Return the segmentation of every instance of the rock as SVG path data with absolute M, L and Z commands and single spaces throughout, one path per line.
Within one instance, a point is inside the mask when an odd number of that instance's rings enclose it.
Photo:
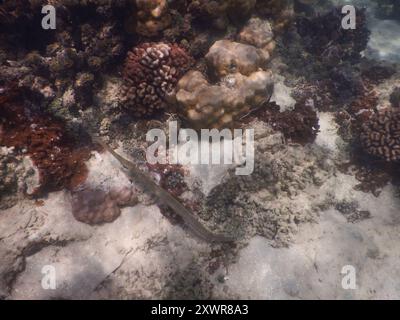
M 108 223 L 112 222 L 120 216 L 120 207 L 130 205 L 134 205 L 138 202 L 132 188 L 128 187 L 118 189 L 114 189 L 107 193 L 100 189 L 83 188 L 82 190 L 74 191 L 71 198 L 72 206 L 72 212 L 74 216 L 78 221 L 93 225 L 96 224 Z

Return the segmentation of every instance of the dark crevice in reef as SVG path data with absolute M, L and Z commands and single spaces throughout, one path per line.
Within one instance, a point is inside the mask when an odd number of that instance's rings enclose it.
M 28 51 L 36 50 L 41 52 L 45 52 L 46 46 L 55 40 L 55 32 L 52 30 L 44 30 L 41 25 L 41 22 L 44 15 L 41 12 L 41 7 L 35 7 L 27 0 L 23 0 L 9 1 L 5 0 L 0 5 L 0 26 L 2 30 L 2 37 L 12 46 L 16 46 L 24 49 Z

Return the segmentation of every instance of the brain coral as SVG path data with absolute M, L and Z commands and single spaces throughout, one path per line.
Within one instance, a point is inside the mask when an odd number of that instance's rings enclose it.
M 158 111 L 166 108 L 166 97 L 174 92 L 175 86 L 179 80 L 189 69 L 193 63 L 193 59 L 180 47 L 176 44 L 156 43 L 143 43 L 132 50 L 127 56 L 123 72 L 124 83 L 121 101 L 124 105 L 134 115 L 139 117 L 151 115 Z
M 400 112 L 392 110 L 385 110 L 371 116 L 362 126 L 360 135 L 361 143 L 366 152 L 372 155 L 390 162 L 400 160 Z

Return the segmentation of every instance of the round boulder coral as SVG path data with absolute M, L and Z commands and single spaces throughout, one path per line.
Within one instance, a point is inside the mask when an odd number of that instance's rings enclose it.
M 176 44 L 156 43 L 144 43 L 134 48 L 127 56 L 123 72 L 124 84 L 122 91 L 122 102 L 127 109 L 134 115 L 138 117 L 151 115 L 167 107 L 166 97 L 173 94 L 176 85 L 179 80 L 189 69 L 193 62 L 192 58 L 180 47 Z
M 109 192 L 99 189 L 91 189 L 86 187 L 82 187 L 74 191 L 71 196 L 72 212 L 76 220 L 91 225 L 107 223 L 113 222 L 115 220 L 121 215 L 121 207 L 137 204 L 137 198 L 132 188 L 125 188 L 110 190 Z
M 360 137 L 362 145 L 366 152 L 372 155 L 387 161 L 388 162 L 396 161 L 400 160 L 400 111 L 386 110 L 372 116 L 362 126 Z

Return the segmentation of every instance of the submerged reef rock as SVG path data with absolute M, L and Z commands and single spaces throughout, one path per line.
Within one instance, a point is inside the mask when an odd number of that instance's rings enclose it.
M 367 153 L 389 162 L 398 161 L 400 160 L 400 111 L 384 110 L 371 116 L 369 120 L 364 123 L 361 130 L 360 138 L 362 145 Z
M 376 2 L 376 7 L 377 5 L 375 12 L 376 12 L 376 16 L 381 19 L 399 19 L 400 21 L 400 2 L 396 0 L 371 0 L 375 2 Z
M 217 0 L 213 1 L 205 0 L 191 0 L 188 6 L 188 11 L 198 20 L 203 23 L 210 23 L 211 21 L 213 27 L 222 30 L 226 29 L 228 26 L 230 21 L 234 23 L 250 16 L 256 4 L 257 0 Z
M 390 101 L 393 107 L 398 108 L 400 108 L 400 87 L 396 87 L 393 91 L 390 96 Z
M 5 147 L 0 147 L 0 209 L 5 209 L 11 207 L 17 203 L 17 201 L 23 198 L 25 194 L 31 194 L 40 184 L 39 177 L 39 173 L 29 156 L 18 154 L 14 147 L 9 148 Z
M 165 29 L 170 25 L 172 20 L 169 12 L 168 11 L 168 0 L 136 0 L 137 12 L 137 20 L 136 32 L 143 36 L 156 36 L 160 32 Z
M 90 0 L 86 1 L 72 0 L 52 0 L 50 4 L 55 6 L 57 13 L 57 26 L 55 30 L 43 30 L 41 26 L 42 15 L 40 8 L 45 1 L 18 1 L 18 3 L 31 3 L 35 6 L 34 19 L 21 23 L 16 24 L 16 28 L 10 27 L 1 34 L 0 41 L 7 49 L 0 51 L 0 83 L 6 83 L 16 81 L 19 87 L 35 92 L 43 101 L 43 108 L 52 113 L 65 119 L 70 120 L 75 117 L 78 110 L 85 110 L 93 106 L 93 97 L 103 78 L 104 72 L 110 70 L 111 66 L 120 64 L 125 48 L 125 37 L 121 18 L 132 4 L 128 4 L 128 0 L 107 1 L 101 0 Z M 22 8 L 27 12 L 31 10 L 28 4 Z
M 167 105 L 166 97 L 172 95 L 176 85 L 184 73 L 189 70 L 193 62 L 192 58 L 187 54 L 185 50 L 176 44 L 156 43 L 143 43 L 129 52 L 125 62 L 123 74 L 124 84 L 122 91 L 121 103 L 129 112 L 138 117 L 152 115 L 158 111 L 166 109 Z
M 267 20 L 263 20 L 259 18 L 251 18 L 242 30 L 239 35 L 239 41 L 243 43 L 249 44 L 254 46 L 265 50 L 271 54 L 275 46 L 274 35 L 271 23 Z
M 185 172 L 182 165 L 160 164 L 156 164 L 152 165 L 147 163 L 147 166 L 150 172 L 155 175 L 157 181 L 159 181 L 159 185 L 166 190 L 175 197 L 179 197 L 187 190 L 187 186 L 184 180 Z
M 313 108 L 305 104 L 297 103 L 292 111 L 286 111 L 279 113 L 276 115 L 273 127 L 279 130 L 284 134 L 285 138 L 289 139 L 294 142 L 297 142 L 303 144 L 308 143 L 312 143 L 316 139 L 319 129 L 319 120 L 317 114 Z
M 249 112 L 251 109 L 261 105 L 271 97 L 273 89 L 273 80 L 271 71 L 257 71 L 252 73 L 247 77 L 239 73 L 229 75 L 221 81 L 221 85 L 213 85 L 209 83 L 202 73 L 198 71 L 190 71 L 180 80 L 178 84 L 176 97 L 178 105 L 178 111 L 190 124 L 194 129 L 211 128 L 223 128 L 230 127 L 235 120 Z
M 304 17 L 298 18 L 297 25 L 298 32 L 306 45 L 305 47 L 308 52 L 325 60 L 332 59 L 339 62 L 342 60 L 351 60 L 360 58 L 360 54 L 366 47 L 369 39 L 370 33 L 367 27 L 366 14 L 364 9 L 357 9 L 357 14 L 356 29 L 345 30 L 341 27 L 341 23 L 343 16 L 340 8 L 336 8 L 324 15 L 316 15 L 313 17 Z
M 257 119 L 269 124 L 273 129 L 281 132 L 287 140 L 295 143 L 299 143 L 303 145 L 314 142 L 319 131 L 319 119 L 317 114 L 312 105 L 305 102 L 297 102 L 295 105 L 293 110 L 287 110 L 280 112 L 281 107 L 274 102 L 269 102 L 269 103 L 258 109 L 245 119 L 245 122 L 249 122 Z
M 265 17 L 269 19 L 273 20 L 274 30 L 275 32 L 280 33 L 284 31 L 293 20 L 294 16 L 293 0 L 262 0 L 257 2 L 255 10 L 259 16 L 263 18 Z
M 299 77 L 304 77 L 310 84 L 320 87 L 330 95 L 335 105 L 341 106 L 363 92 L 363 83 L 362 74 L 359 67 L 362 61 L 362 51 L 366 49 L 369 40 L 370 32 L 367 25 L 366 10 L 356 8 L 357 18 L 357 28 L 348 30 L 341 28 L 342 15 L 340 7 L 332 9 L 326 13 L 320 13 L 316 12 L 308 16 L 299 15 L 292 26 L 282 37 L 282 41 L 276 46 L 284 61 L 290 67 L 290 72 Z
M 109 64 L 117 58 L 121 56 L 124 48 L 123 44 L 123 40 L 116 25 L 117 24 L 107 23 L 96 29 L 96 26 L 89 24 L 85 24 L 81 26 L 81 42 L 84 47 L 84 51 L 86 59 L 86 62 L 90 69 L 95 71 L 102 70 L 109 66 Z
M 260 68 L 264 69 L 269 59 L 268 51 L 264 51 L 252 46 L 226 40 L 220 40 L 215 42 L 205 57 L 210 68 L 219 79 L 230 74 L 237 72 L 247 76 L 256 71 Z
M 236 176 L 233 169 L 220 184 L 212 189 L 207 196 L 204 210 L 201 211 L 200 216 L 211 229 L 223 230 L 229 233 L 251 237 L 257 234 L 273 241 L 273 246 L 286 246 L 291 242 L 299 224 L 314 221 L 320 210 L 321 206 L 332 200 L 321 190 L 328 190 L 333 186 L 324 186 L 324 182 L 335 172 L 334 162 L 326 157 L 326 150 L 311 145 L 303 146 L 296 144 L 286 144 L 280 132 L 276 132 L 269 125 L 255 120 L 250 125 L 255 131 L 255 163 L 254 172 L 247 176 Z
M 137 198 L 133 192 L 132 188 L 124 188 L 120 190 L 111 190 L 110 192 L 106 192 L 100 189 L 98 190 L 87 189 L 83 188 L 82 190 L 76 190 L 72 193 L 72 197 L 71 201 L 72 205 L 72 212 L 76 220 L 88 224 L 92 225 L 112 222 L 120 216 L 121 212 L 120 207 L 137 204 Z
M 283 11 L 288 10 L 291 6 L 291 4 L 292 0 L 265 0 L 261 1 L 257 1 L 256 7 L 256 11 L 262 16 L 266 16 L 268 17 L 275 18 L 279 16 Z
M 4 25 L 8 25 L 12 24 L 17 23 L 24 19 L 24 18 L 29 19 L 33 17 L 32 9 L 34 6 L 35 1 L 23 0 L 3 0 L 0 5 L 0 24 Z
M 84 162 L 89 158 L 90 153 L 88 147 L 81 147 L 77 148 L 73 138 L 66 133 L 66 129 L 62 122 L 48 115 L 36 111 L 17 99 L 4 96 L 0 100 L 0 145 L 8 147 L 14 147 L 18 153 L 29 156 L 32 160 L 39 173 L 39 185 L 33 190 L 27 190 L 27 194 L 39 194 L 44 191 L 55 190 L 59 190 L 65 188 L 70 188 L 80 183 L 85 179 L 86 173 L 86 167 Z

